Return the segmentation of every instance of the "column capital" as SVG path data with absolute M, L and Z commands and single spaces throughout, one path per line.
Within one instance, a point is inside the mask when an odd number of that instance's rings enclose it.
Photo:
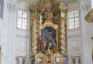
M 66 6 L 64 2 L 60 2 L 59 9 L 62 11 L 67 11 L 68 7 Z
M 61 18 L 61 20 L 60 18 L 61 22 L 65 22 L 65 18 Z
M 8 2 L 7 4 L 7 8 L 9 12 L 12 11 L 12 12 L 16 10 L 17 8 L 15 3 Z
M 32 17 L 32 22 L 36 22 L 36 24 L 39 20 L 39 18 L 36 18 Z
M 65 18 L 61 18 L 58 20 L 61 20 L 57 23 L 60 23 L 65 22 Z

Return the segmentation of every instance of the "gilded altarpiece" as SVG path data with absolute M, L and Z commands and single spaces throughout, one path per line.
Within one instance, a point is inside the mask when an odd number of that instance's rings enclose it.
M 41 0 L 41 3 L 35 2 L 33 4 L 30 8 L 30 10 L 32 14 L 32 18 L 31 33 L 32 37 L 31 35 L 31 42 L 32 50 L 31 48 L 32 54 L 32 58 L 33 56 L 35 60 L 34 64 L 63 64 L 63 63 L 65 64 L 62 59 L 65 58 L 66 58 L 65 49 L 66 51 L 66 45 L 65 47 L 66 41 L 66 33 L 65 22 L 66 24 L 65 18 L 66 16 L 65 15 L 67 8 L 67 6 L 63 3 L 65 2 L 60 2 L 58 5 L 55 0 Z

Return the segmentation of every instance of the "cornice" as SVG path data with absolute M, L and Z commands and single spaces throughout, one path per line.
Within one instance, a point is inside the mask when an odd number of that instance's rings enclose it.
M 16 3 L 24 5 L 30 5 L 30 3 L 25 2 L 21 1 Z
M 9 12 L 12 11 L 12 12 L 16 10 L 17 8 L 17 7 L 16 3 L 14 3 L 8 2 L 7 4 L 7 8 Z
M 76 1 L 68 4 L 67 3 L 68 6 L 73 5 L 75 5 L 81 3 Z

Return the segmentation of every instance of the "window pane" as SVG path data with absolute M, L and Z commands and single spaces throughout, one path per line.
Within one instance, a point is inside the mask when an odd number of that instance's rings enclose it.
M 27 18 L 27 13 L 23 12 L 23 18 Z
M 74 28 L 74 19 L 70 19 L 70 29 Z
M 69 18 L 73 18 L 74 16 L 74 11 L 71 11 L 69 16 L 71 17 Z
M 78 10 L 75 10 L 75 14 L 79 13 L 78 12 Z
M 79 18 L 75 18 L 75 28 L 78 28 L 79 26 Z
M 69 14 L 69 29 L 78 28 L 79 26 L 79 11 L 77 10 L 72 10 L 74 11 L 70 11 Z
M 23 29 L 26 29 L 26 25 L 23 25 Z
M 72 18 L 72 15 L 70 15 L 70 18 Z
M 18 17 L 22 17 L 22 11 L 18 11 Z
M 26 24 L 27 22 L 26 21 L 28 20 L 24 19 L 23 20 L 23 29 L 26 29 Z
M 23 19 L 23 23 L 26 23 L 26 19 Z
M 78 10 L 75 10 L 75 17 L 79 16 Z
M 27 23 L 27 13 L 22 11 L 18 11 L 18 28 L 25 29 L 26 29 Z
M 18 18 L 18 22 L 22 22 L 22 19 L 20 18 Z
M 75 18 L 75 25 L 78 24 L 79 24 L 79 18 Z
M 20 18 L 18 18 L 18 27 L 21 28 L 22 23 L 22 19 Z

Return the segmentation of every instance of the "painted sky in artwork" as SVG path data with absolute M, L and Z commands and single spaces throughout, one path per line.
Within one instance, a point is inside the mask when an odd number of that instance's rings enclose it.
M 55 41 L 56 41 L 56 30 L 53 29 L 49 27 L 47 27 L 41 31 L 41 34 L 44 34 L 47 40 L 52 41 L 50 42 Z M 52 33 L 49 32 L 50 30 L 51 32 Z

